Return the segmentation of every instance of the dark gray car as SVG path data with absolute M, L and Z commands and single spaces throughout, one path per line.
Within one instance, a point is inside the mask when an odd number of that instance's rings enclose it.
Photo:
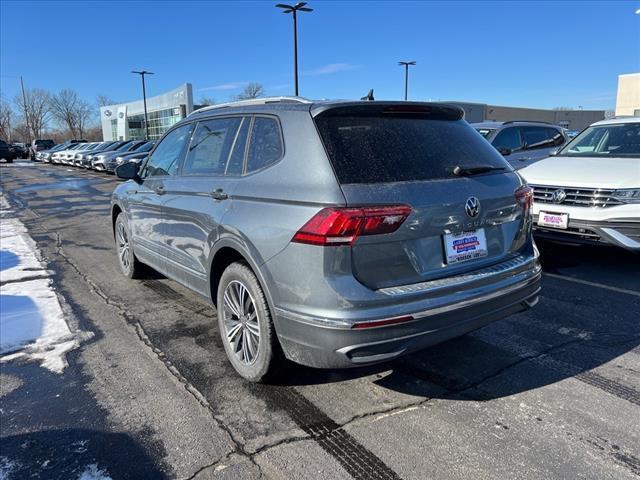
M 548 157 L 560 147 L 566 143 L 567 137 L 563 128 L 559 126 L 542 122 L 522 121 L 510 121 L 506 122 L 484 122 L 471 124 L 475 129 L 501 153 L 514 169 L 521 169 L 537 161 Z
M 229 360 L 242 377 L 259 382 L 275 371 L 281 356 L 305 365 L 317 367 L 350 367 L 386 361 L 465 333 L 536 304 L 540 287 L 540 266 L 531 235 L 531 190 L 495 150 L 462 119 L 463 110 L 451 105 L 405 102 L 311 102 L 296 98 L 241 102 L 198 110 L 166 133 L 143 164 L 127 163 L 116 168 L 118 176 L 131 180 L 116 187 L 112 199 L 112 218 L 119 261 L 123 273 L 131 278 L 144 275 L 143 263 L 207 297 L 217 308 L 219 329 Z

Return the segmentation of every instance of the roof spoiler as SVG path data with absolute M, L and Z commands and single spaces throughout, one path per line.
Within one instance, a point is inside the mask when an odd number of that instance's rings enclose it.
M 336 117 L 345 116 L 351 117 L 358 116 L 390 116 L 410 118 L 421 118 L 437 120 L 447 120 L 454 121 L 464 119 L 464 110 L 456 105 L 441 103 L 413 102 L 367 101 L 358 101 L 332 104 L 319 104 L 311 108 L 311 113 L 313 117 L 326 116 Z

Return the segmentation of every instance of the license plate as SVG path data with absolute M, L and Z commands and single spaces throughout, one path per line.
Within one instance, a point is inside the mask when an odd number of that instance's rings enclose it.
M 486 238 L 484 228 L 472 231 L 464 232 L 457 234 L 445 234 L 444 238 L 446 253 L 447 264 L 457 263 L 487 256 L 487 251 Z
M 565 213 L 557 213 L 541 211 L 539 213 L 537 224 L 541 226 L 562 229 L 568 229 L 568 224 L 569 214 Z

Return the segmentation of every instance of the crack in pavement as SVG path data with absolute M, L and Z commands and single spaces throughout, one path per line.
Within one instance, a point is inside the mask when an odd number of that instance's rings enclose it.
M 115 309 L 120 316 L 130 325 L 133 326 L 137 336 L 142 343 L 149 347 L 156 357 L 175 378 L 182 384 L 185 389 L 203 408 L 207 409 L 218 426 L 229 438 L 235 448 L 229 453 L 236 453 L 246 457 L 261 471 L 261 467 L 254 461 L 251 455 L 245 449 L 241 442 L 235 437 L 231 431 L 215 414 L 211 406 L 202 393 L 186 379 L 172 363 L 167 358 L 161 350 L 154 346 L 140 322 L 134 318 L 126 308 L 119 302 L 114 301 L 107 296 L 98 285 L 73 262 L 64 251 L 59 233 L 55 231 L 56 243 L 56 252 L 87 284 L 91 293 L 97 296 L 107 305 Z

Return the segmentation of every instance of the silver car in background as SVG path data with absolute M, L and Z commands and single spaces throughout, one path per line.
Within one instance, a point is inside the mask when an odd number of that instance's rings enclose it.
M 559 126 L 543 122 L 523 121 L 509 121 L 505 122 L 484 122 L 471 124 L 475 129 L 501 153 L 514 169 L 518 170 L 547 157 L 566 143 L 568 139 L 564 129 Z
M 114 190 L 111 210 L 117 254 L 122 272 L 131 278 L 144 275 L 143 263 L 205 296 L 217 307 L 219 332 L 229 360 L 239 374 L 250 381 L 264 381 L 277 370 L 282 356 L 307 366 L 331 368 L 351 367 L 387 361 L 466 333 L 504 317 L 527 309 L 537 304 L 541 271 L 531 233 L 532 192 L 495 149 L 464 122 L 462 109 L 444 104 L 408 102 L 313 102 L 293 97 L 248 101 L 199 109 L 167 132 L 141 166 L 130 162 L 117 167 L 116 173 L 127 180 Z

